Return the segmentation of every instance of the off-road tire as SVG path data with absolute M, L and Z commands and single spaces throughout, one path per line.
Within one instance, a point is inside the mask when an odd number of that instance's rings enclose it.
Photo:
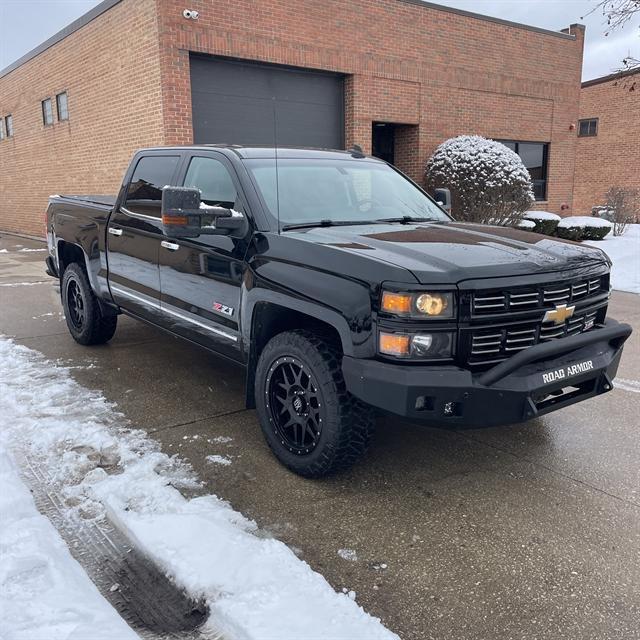
M 113 336 L 117 325 L 117 315 L 103 315 L 98 300 L 91 287 L 85 269 L 79 263 L 71 263 L 64 271 L 61 283 L 62 302 L 68 329 L 75 341 L 83 345 L 94 345 L 107 343 Z M 72 307 L 74 302 L 69 299 L 70 295 L 79 295 L 83 304 L 83 320 L 79 323 L 73 321 L 77 314 Z
M 375 424 L 373 409 L 347 392 L 341 369 L 342 353 L 330 341 L 308 331 L 296 330 L 281 333 L 273 337 L 263 349 L 256 368 L 255 391 L 256 406 L 261 426 L 269 447 L 282 464 L 299 475 L 310 478 L 319 478 L 349 468 L 364 455 L 369 445 Z M 309 371 L 322 405 L 322 425 L 314 449 L 309 453 L 293 451 L 278 433 L 269 404 L 270 391 L 269 376 L 275 364 L 291 357 L 304 365 L 304 370 Z

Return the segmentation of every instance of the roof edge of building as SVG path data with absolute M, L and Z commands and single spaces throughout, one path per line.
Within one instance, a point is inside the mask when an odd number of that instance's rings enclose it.
M 84 26 L 123 0 L 104 0 L 97 5 L 33 49 L 0 71 L 0 79 L 13 71 L 38 55 L 64 39 Z
M 640 74 L 640 68 L 639 68 L 615 72 L 610 74 L 589 80 L 581 83 L 581 88 L 585 88 L 591 86 L 600 84 L 619 79 L 631 76 L 635 74 Z
M 565 39 L 575 40 L 576 36 L 567 32 L 566 30 L 560 31 L 556 31 L 491 16 L 449 6 L 439 4 L 424 0 L 398 0 L 401 2 L 447 12 L 504 25 L 512 27 L 540 33 Z M 578 24 L 574 24 L 570 26 L 584 29 L 584 25 Z
M 0 71 L 0 79 L 78 30 L 123 0 L 103 0 L 103 1 L 39 45 Z M 575 35 L 562 31 L 555 31 L 477 13 L 465 10 L 429 2 L 425 0 L 397 0 L 407 4 L 447 12 L 517 28 L 561 38 L 575 40 Z M 574 27 L 585 28 L 581 25 L 570 25 Z

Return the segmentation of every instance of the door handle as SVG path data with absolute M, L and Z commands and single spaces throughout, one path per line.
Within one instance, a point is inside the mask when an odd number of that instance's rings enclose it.
M 169 250 L 174 251 L 178 250 L 180 245 L 179 244 L 166 241 L 161 241 L 161 246 Z
M 123 230 L 119 228 L 109 227 L 108 232 L 113 235 L 117 236 L 121 236 L 123 234 Z

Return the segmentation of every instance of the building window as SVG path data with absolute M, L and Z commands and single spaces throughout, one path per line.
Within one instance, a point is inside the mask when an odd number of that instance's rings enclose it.
M 5 118 L 5 129 L 6 137 L 12 137 L 13 135 L 13 120 L 12 115 L 8 114 Z
M 58 118 L 59 121 L 64 121 L 69 119 L 68 108 L 68 101 L 66 91 L 61 93 L 57 94 L 56 98 Z
M 53 118 L 52 99 L 48 98 L 42 101 L 42 108 L 43 122 L 45 126 L 53 124 Z
M 578 137 L 589 137 L 597 135 L 598 121 L 597 117 L 588 119 L 579 120 L 579 124 Z
M 498 140 L 519 155 L 523 163 L 529 172 L 531 177 L 534 194 L 536 201 L 546 201 L 547 193 L 548 153 L 549 147 L 549 143 L 538 143 Z

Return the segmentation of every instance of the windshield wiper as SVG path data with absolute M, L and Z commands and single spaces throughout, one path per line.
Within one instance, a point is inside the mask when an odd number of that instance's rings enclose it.
M 405 224 L 415 222 L 440 222 L 436 219 L 432 218 L 419 217 L 411 216 L 401 216 L 403 217 L 389 218 L 382 218 L 375 221 L 381 223 L 401 223 Z
M 323 220 L 303 223 L 297 223 L 287 224 L 282 226 L 282 231 L 285 231 L 297 229 L 322 227 L 345 226 L 357 225 L 376 224 L 381 222 L 377 220 L 359 220 L 353 221 L 345 220 L 341 220 L 321 219 Z

